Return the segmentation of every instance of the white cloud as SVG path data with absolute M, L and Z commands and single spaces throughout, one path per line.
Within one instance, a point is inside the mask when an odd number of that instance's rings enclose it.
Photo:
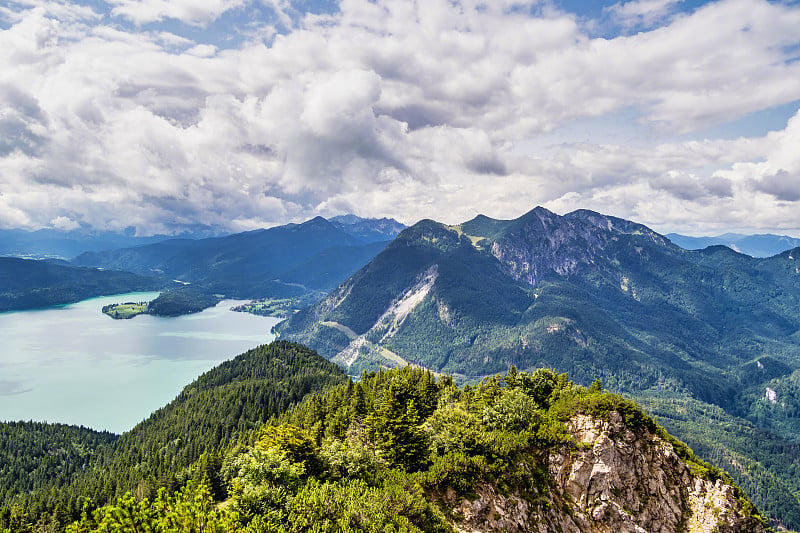
M 76 229 L 80 227 L 78 223 L 68 217 L 63 216 L 59 216 L 54 219 L 50 221 L 51 226 L 56 229 L 64 231 L 68 231 Z
M 509 218 L 540 204 L 561 211 L 586 207 L 670 229 L 696 218 L 708 227 L 748 223 L 754 228 L 798 228 L 796 189 L 783 178 L 800 176 L 797 151 L 799 119 L 795 117 L 782 132 L 733 140 L 674 141 L 671 136 L 735 119 L 751 111 L 800 99 L 800 63 L 788 61 L 791 47 L 800 43 L 800 8 L 758 0 L 729 0 L 711 4 L 652 31 L 611 39 L 589 39 L 572 16 L 546 9 L 544 16 L 530 17 L 499 3 L 386 0 L 342 0 L 340 14 L 308 16 L 291 33 L 275 36 L 268 46 L 255 39 L 238 48 L 222 49 L 172 33 L 130 31 L 98 22 L 89 14 L 72 20 L 40 5 L 22 11 L 0 40 L 0 225 L 50 226 L 68 224 L 121 228 L 133 225 L 141 232 L 167 232 L 200 223 L 236 230 L 352 211 L 369 216 L 394 216 L 410 223 L 422 217 L 458 222 L 480 213 Z M 114 13 L 140 24 L 171 17 L 199 26 L 243 2 L 140 2 L 116 0 Z M 602 126 L 582 143 L 567 142 L 542 150 L 565 127 L 592 116 L 597 123 L 630 108 L 648 139 L 627 143 L 612 131 L 604 138 Z M 661 13 L 672 5 L 667 1 L 619 4 L 626 13 Z M 286 15 L 289 4 L 269 1 Z M 273 36 L 274 29 L 265 22 L 262 33 Z
M 666 15 L 670 13 L 676 4 L 682 2 L 682 0 L 635 0 L 616 4 L 604 10 L 613 15 L 619 23 L 626 27 L 651 27 L 656 23 L 662 21 Z
M 108 0 L 109 4 L 113 5 L 112 15 L 124 17 L 140 25 L 169 18 L 176 19 L 191 25 L 204 26 L 211 22 L 225 12 L 229 10 L 241 7 L 245 4 L 245 0 Z

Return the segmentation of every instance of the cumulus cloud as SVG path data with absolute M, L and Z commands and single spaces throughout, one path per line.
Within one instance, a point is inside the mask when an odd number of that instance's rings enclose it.
M 51 226 L 56 229 L 64 231 L 70 231 L 79 228 L 80 226 L 78 223 L 68 217 L 64 216 L 59 216 L 54 219 L 50 221 Z
M 800 200 L 800 180 L 797 175 L 793 175 L 784 169 L 780 169 L 771 175 L 764 176 L 759 180 L 751 182 L 754 189 L 771 195 L 775 197 L 779 200 L 794 202 Z
M 683 0 L 636 0 L 622 3 L 618 3 L 605 9 L 605 11 L 613 15 L 618 22 L 624 26 L 629 27 L 651 27 L 658 22 L 662 21 L 667 15 L 671 13 L 674 6 Z
M 197 40 L 197 31 L 156 31 L 145 25 L 169 18 L 202 27 L 228 11 L 253 7 L 243 0 L 204 2 L 145 0 L 112 0 L 111 18 L 80 10 L 61 13 L 51 4 L 32 0 L 6 15 L 10 27 L 0 32 L 0 226 L 137 228 L 140 233 L 169 232 L 201 224 L 232 231 L 351 211 L 366 216 L 394 216 L 410 224 L 423 217 L 458 223 L 480 212 L 508 219 L 540 203 L 559 211 L 587 207 L 652 224 L 659 229 L 697 218 L 707 224 L 732 223 L 737 215 L 757 227 L 800 226 L 783 206 L 800 200 L 781 177 L 799 175 L 797 116 L 782 131 L 734 140 L 703 139 L 675 141 L 673 137 L 738 118 L 749 112 L 800 99 L 800 62 L 791 61 L 791 49 L 799 44 L 800 8 L 761 0 L 723 0 L 673 18 L 656 29 L 609 39 L 590 38 L 572 16 L 532 2 L 524 5 L 465 1 L 341 0 L 338 13 L 289 19 L 290 4 L 282 0 L 267 1 L 290 31 L 277 35 L 268 21 L 250 30 L 269 39 L 251 39 L 230 48 Z M 612 133 L 540 149 L 565 126 L 584 119 L 602 120 L 625 109 L 632 109 L 647 139 L 621 143 Z M 615 5 L 616 15 L 646 22 L 670 14 L 674 1 L 643 0 Z M 144 28 L 124 29 L 113 17 L 129 19 Z
M 200 26 L 206 25 L 227 11 L 244 5 L 246 0 L 205 0 L 201 2 L 196 0 L 108 0 L 110 4 L 114 6 L 111 11 L 113 15 L 124 17 L 140 25 L 169 18 L 176 19 L 189 24 Z

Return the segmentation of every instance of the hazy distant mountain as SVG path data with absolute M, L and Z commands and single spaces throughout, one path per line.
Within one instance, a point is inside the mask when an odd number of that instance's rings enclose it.
M 583 210 L 559 216 L 540 207 L 515 220 L 495 220 L 482 216 L 454 227 L 427 220 L 406 229 L 386 249 L 319 303 L 298 313 L 278 327 L 281 337 L 307 344 L 355 373 L 379 364 L 389 366 L 409 362 L 437 371 L 472 379 L 507 370 L 512 364 L 526 370 L 550 366 L 584 383 L 600 377 L 608 388 L 632 393 L 661 416 L 669 429 L 735 471 L 732 461 L 746 465 L 750 494 L 768 491 L 766 483 L 784 487 L 786 494 L 800 494 L 800 480 L 782 472 L 800 468 L 800 450 L 786 443 L 800 436 L 800 249 L 759 260 L 717 245 L 701 251 L 686 251 L 643 225 Z M 722 422 L 746 427 L 753 422 L 770 429 L 760 439 L 784 448 L 780 455 L 766 457 L 734 434 L 724 432 Z M 782 496 L 759 504 L 800 524 L 800 500 L 795 496 Z M 702 412 L 710 415 L 711 423 L 695 423 Z M 687 423 L 686 409 L 698 414 Z
M 110 271 L 59 265 L 45 261 L 6 257 L 0 257 L 0 311 L 35 308 L 75 302 L 84 299 L 96 296 L 128 292 L 160 290 L 170 285 L 162 279 L 125 272 Z
M 366 219 L 351 214 L 332 217 L 329 221 L 347 233 L 366 242 L 388 241 L 394 239 L 406 226 L 391 218 L 373 219 Z
M 140 274 L 159 275 L 204 286 L 208 290 L 232 296 L 249 298 L 271 296 L 284 297 L 301 295 L 309 291 L 329 290 L 369 261 L 404 227 L 391 219 L 362 219 L 351 215 L 334 222 L 318 217 L 306 222 L 235 234 L 223 237 L 195 240 L 175 239 L 144 246 L 81 254 L 73 262 L 77 265 L 129 270 Z
M 65 259 L 70 259 L 84 252 L 105 250 L 144 245 L 158 242 L 176 237 L 161 235 L 145 237 L 138 237 L 124 233 L 104 232 L 85 232 L 78 230 L 66 232 L 50 229 L 30 231 L 16 229 L 14 230 L 0 230 L 0 255 L 10 256 L 40 258 L 53 257 Z M 209 236 L 201 233 L 183 235 L 184 238 L 196 238 Z
M 761 258 L 774 256 L 780 253 L 800 246 L 800 239 L 772 234 L 764 234 L 748 235 L 729 233 L 714 237 L 692 237 L 671 233 L 666 235 L 672 242 L 687 250 L 697 250 L 716 245 L 723 245 L 743 254 Z

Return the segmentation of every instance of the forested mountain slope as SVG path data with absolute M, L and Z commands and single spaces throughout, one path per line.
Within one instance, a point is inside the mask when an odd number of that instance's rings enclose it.
M 76 302 L 90 297 L 127 292 L 157 290 L 170 286 L 170 282 L 151 276 L 146 276 L 125 272 L 66 266 L 39 260 L 31 260 L 8 257 L 0 257 L 0 311 L 36 308 Z
M 376 220 L 346 217 L 334 222 L 318 217 L 306 222 L 235 234 L 223 237 L 196 240 L 176 239 L 145 246 L 82 254 L 72 261 L 76 265 L 121 269 L 144 274 L 156 274 L 202 286 L 208 291 L 246 298 L 299 296 L 309 291 L 328 290 L 369 261 L 404 227 L 391 219 Z
M 525 370 L 551 366 L 586 384 L 599 377 L 610 389 L 629 392 L 649 405 L 648 400 L 677 421 L 672 427 L 683 438 L 682 407 L 665 400 L 672 398 L 695 402 L 704 408 L 719 407 L 726 416 L 746 427 L 762 426 L 780 447 L 800 438 L 800 392 L 797 388 L 800 365 L 800 249 L 759 260 L 720 246 L 698 251 L 683 250 L 664 237 L 636 223 L 583 210 L 560 216 L 539 207 L 515 220 L 493 220 L 482 216 L 455 227 L 425 220 L 402 232 L 392 244 L 319 303 L 297 314 L 278 327 L 281 337 L 303 342 L 355 372 L 381 364 L 391 366 L 405 361 L 466 380 L 506 370 L 513 364 Z M 732 439 L 716 442 L 713 429 L 697 427 L 691 431 L 695 446 L 704 443 L 709 449 L 725 448 L 730 456 L 745 456 L 751 464 L 732 471 L 742 485 L 754 487 L 765 479 L 756 474 L 759 468 L 772 472 L 788 489 L 756 502 L 769 512 L 800 528 L 800 484 L 778 468 L 771 457 Z M 800 458 L 794 454 L 789 461 L 796 466 Z
M 97 461 L 98 452 L 115 441 L 117 436 L 108 432 L 98 432 L 88 428 L 41 422 L 19 422 L 0 422 L 0 495 L 0 502 L 10 501 L 14 496 L 29 492 L 67 484 L 79 473 Z
M 336 385 L 347 379 L 339 368 L 305 347 L 282 340 L 246 352 L 206 372 L 182 391 L 177 398 L 129 431 L 118 437 L 105 433 L 98 434 L 84 429 L 33 423 L 0 423 L 0 457 L 9 458 L 0 468 L 0 483 L 4 488 L 0 508 L 9 517 L 15 502 L 26 510 L 32 522 L 48 523 L 56 517 L 59 522 L 78 519 L 83 498 L 89 497 L 97 504 L 103 504 L 130 490 L 142 495 L 153 495 L 158 487 L 178 488 L 195 474 L 187 469 L 199 459 L 212 464 L 218 459 L 212 452 L 247 436 L 248 432 L 301 401 L 306 394 Z

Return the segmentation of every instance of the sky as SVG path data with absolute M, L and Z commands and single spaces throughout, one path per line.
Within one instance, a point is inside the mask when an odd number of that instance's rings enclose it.
M 0 228 L 136 231 L 138 235 L 173 234 L 204 228 L 228 233 L 353 212 L 364 217 L 392 217 L 409 225 L 425 217 L 454 225 L 481 213 L 495 218 L 512 219 L 539 205 L 561 214 L 583 208 L 633 220 L 660 231 L 710 236 L 728 232 L 800 234 L 800 1 L 737 0 L 527 1 L 507 0 L 119 0 L 5 0 L 0 5 Z

